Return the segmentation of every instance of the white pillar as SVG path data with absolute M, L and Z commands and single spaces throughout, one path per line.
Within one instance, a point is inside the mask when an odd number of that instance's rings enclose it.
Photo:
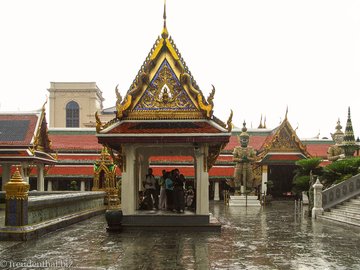
M 80 187 L 80 191 L 85 191 L 85 182 L 83 179 L 80 184 L 81 184 Z
M 138 170 L 138 176 L 137 174 L 139 185 L 139 191 L 144 191 L 144 188 L 142 183 L 145 179 L 146 173 L 147 175 L 147 170 L 149 166 L 149 162 L 148 157 L 144 157 L 146 158 L 142 159 L 140 164 L 137 164 Z
M 214 183 L 214 201 L 219 201 L 220 199 L 219 182 L 217 181 L 215 182 Z
M 40 191 L 44 191 L 44 164 L 38 164 L 37 167 L 37 190 Z
M 21 165 L 21 171 L 20 169 L 21 175 L 23 179 L 26 183 L 29 183 L 29 179 L 28 170 L 29 164 L 24 162 Z
M 48 180 L 47 187 L 47 191 L 52 191 L 52 180 Z
M 135 163 L 136 159 L 135 154 L 135 147 L 130 145 L 123 148 L 124 153 L 126 161 L 126 170 L 122 174 L 122 183 L 121 196 L 122 210 L 124 215 L 131 215 L 135 213 L 136 205 L 136 197 L 135 195 L 137 191 L 135 188 Z
M 204 170 L 205 162 L 204 160 L 205 154 L 207 150 L 207 146 L 202 146 L 198 149 L 195 149 L 196 175 L 197 182 L 196 185 L 196 214 L 203 215 L 209 215 L 209 177 L 208 172 Z
M 312 218 L 316 220 L 317 216 L 322 215 L 324 211 L 322 207 L 322 190 L 323 186 L 320 182 L 318 177 L 317 180 L 315 184 L 313 185 L 314 191 L 314 206 L 312 210 Z
M 5 184 L 10 180 L 11 176 L 11 164 L 4 163 L 3 165 L 2 163 L 2 191 L 4 191 Z
M 267 189 L 268 173 L 268 165 L 262 165 L 262 184 L 261 191 L 265 196 L 267 193 Z

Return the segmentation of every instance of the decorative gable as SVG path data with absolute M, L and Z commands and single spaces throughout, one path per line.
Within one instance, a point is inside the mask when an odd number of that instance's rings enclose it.
M 36 134 L 34 141 L 34 148 L 37 150 L 48 152 L 51 152 L 51 141 L 49 138 L 48 130 L 47 125 L 45 114 L 45 109 L 43 106 L 42 112 L 40 117 L 40 121 Z
M 163 110 L 168 111 L 198 111 L 192 100 L 188 94 L 182 86 L 179 80 L 176 76 L 168 61 L 165 59 L 158 70 L 147 88 L 135 106 L 133 111 L 159 111 Z
M 282 127 L 282 128 L 278 130 L 277 134 L 274 136 L 271 147 L 271 151 L 284 151 L 288 152 L 289 151 L 298 150 L 299 146 L 297 142 L 295 137 L 296 135 L 292 128 L 291 127 L 288 122 Z
M 212 119 L 214 103 L 213 102 L 215 91 L 214 87 L 206 100 L 196 83 L 173 41 L 168 35 L 165 25 L 162 34 L 156 41 L 154 45 L 137 75 L 123 99 L 117 88 L 116 91 L 117 96 L 116 109 L 116 116 L 118 120 L 133 120 L 146 119 L 150 120 L 173 119 Z M 99 131 L 104 128 L 98 118 L 97 120 L 97 130 Z
M 296 134 L 295 130 L 292 127 L 286 117 L 279 127 L 274 130 L 265 141 L 259 152 L 260 158 L 263 158 L 270 153 L 298 153 L 305 157 L 309 157 L 311 155 L 307 151 L 305 146 L 302 143 Z

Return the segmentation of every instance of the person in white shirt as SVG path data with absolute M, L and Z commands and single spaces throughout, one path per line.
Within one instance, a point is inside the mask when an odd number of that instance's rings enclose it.
M 156 189 L 156 182 L 155 177 L 154 177 L 152 168 L 149 168 L 148 170 L 148 174 L 146 175 L 145 180 L 143 183 L 145 190 L 145 197 L 147 196 L 152 196 L 153 208 L 158 209 L 159 205 L 159 200 Z

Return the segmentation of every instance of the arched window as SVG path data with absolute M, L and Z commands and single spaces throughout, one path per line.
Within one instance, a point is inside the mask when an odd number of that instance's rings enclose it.
M 79 127 L 79 104 L 74 101 L 70 101 L 66 106 L 66 127 Z

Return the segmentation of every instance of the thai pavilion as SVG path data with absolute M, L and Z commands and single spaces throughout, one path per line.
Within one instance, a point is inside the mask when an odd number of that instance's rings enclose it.
M 103 109 L 103 99 L 101 91 L 94 82 L 51 82 L 49 99 L 50 121 L 48 130 L 45 115 L 45 109 L 36 112 L 0 113 L 0 171 L 2 187 L 8 180 L 15 165 L 22 165 L 23 178 L 30 183 L 30 190 L 68 190 L 71 182 L 76 181 L 80 190 L 98 189 L 95 178 L 100 176 L 101 171 L 97 171 L 96 163 L 100 160 L 104 144 L 115 163 L 116 182 L 122 178 L 122 206 L 125 213 L 132 213 L 136 210 L 138 191 L 142 189 L 141 182 L 149 166 L 153 169 L 155 177 L 160 177 L 162 169 L 171 170 L 177 167 L 184 176 L 194 184 L 198 194 L 196 213 L 208 214 L 208 200 L 217 200 L 222 199 L 224 189 L 234 173 L 233 150 L 239 145 L 238 136 L 242 130 L 233 125 L 231 116 L 226 124 L 216 118 L 213 114 L 214 89 L 206 99 L 195 81 L 168 32 L 165 23 L 161 35 L 156 41 L 130 88 L 123 97 L 116 88 L 117 98 L 115 107 Z M 254 174 L 263 194 L 266 190 L 266 182 L 271 181 L 275 184 L 270 193 L 275 197 L 291 196 L 292 180 L 297 160 L 310 157 L 321 157 L 326 161 L 328 148 L 335 143 L 332 139 L 323 138 L 299 139 L 291 125 L 286 113 L 283 121 L 276 128 L 268 128 L 261 118 L 259 128 L 248 128 L 250 139 L 249 145 L 257 152 L 257 161 L 254 167 Z M 57 163 L 51 154 L 57 153 Z M 235 122 L 243 121 L 234 115 Z M 99 114 L 94 116 L 96 110 Z
M 0 158 L 2 182 L 2 190 L 4 190 L 4 186 L 10 179 L 11 174 L 15 171 L 15 166 L 21 166 L 21 174 L 23 179 L 29 184 L 30 174 L 35 175 L 35 185 L 34 189 L 41 191 L 45 191 L 45 185 L 44 176 L 48 167 L 56 164 L 56 158 L 52 155 L 51 142 L 49 138 L 47 124 L 45 114 L 45 103 L 40 110 L 29 112 L 0 112 Z
M 134 214 L 138 207 L 138 195 L 142 187 L 142 183 L 152 158 L 157 157 L 177 156 L 188 157 L 192 160 L 194 171 L 194 186 L 196 190 L 196 214 L 209 217 L 209 171 L 214 164 L 221 151 L 229 141 L 232 125 L 230 116 L 227 125 L 213 116 L 213 100 L 215 92 L 214 87 L 207 100 L 197 85 L 166 28 L 166 15 L 164 9 L 164 25 L 161 35 L 156 41 L 134 81 L 123 98 L 117 90 L 116 118 L 103 125 L 97 117 L 97 135 L 99 143 L 107 147 L 122 171 L 122 199 L 121 203 L 124 216 Z

